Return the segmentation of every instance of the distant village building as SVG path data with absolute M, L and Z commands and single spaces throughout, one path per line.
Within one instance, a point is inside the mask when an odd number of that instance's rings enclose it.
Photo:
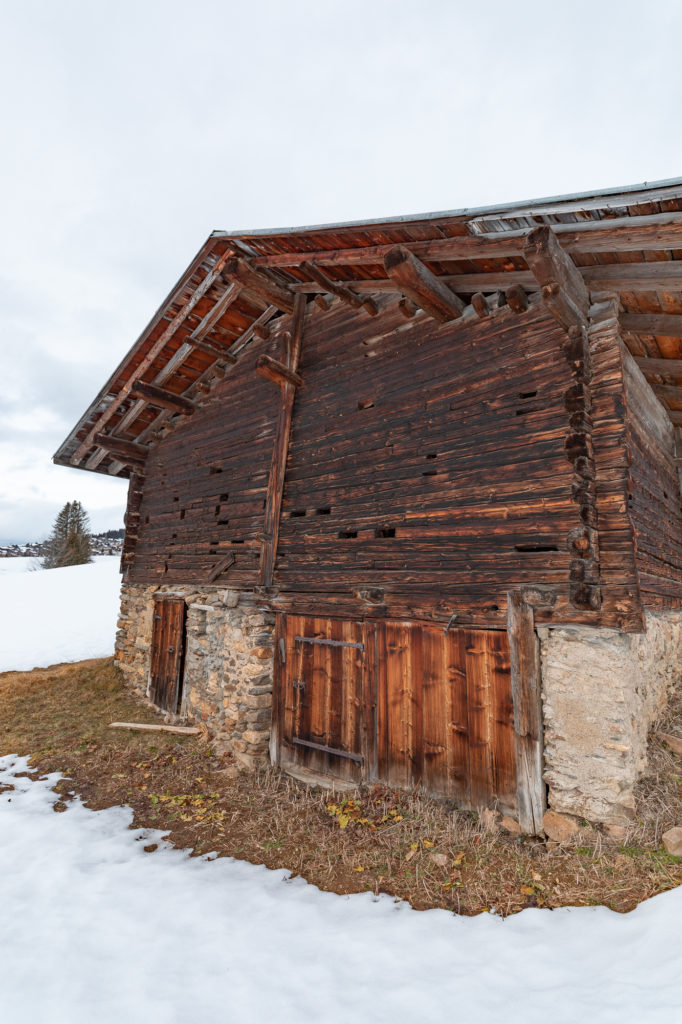
M 682 517 L 677 443 L 682 402 L 682 181 L 578 196 L 384 221 L 211 236 L 54 458 L 57 463 L 130 479 L 117 657 L 123 671 L 165 711 L 204 719 L 245 766 L 272 761 L 302 775 L 423 787 L 468 807 L 496 804 L 517 816 L 524 831 L 539 832 L 546 807 L 599 822 L 625 823 L 634 812 L 633 784 L 645 765 L 647 732 L 680 672 L 682 605 Z

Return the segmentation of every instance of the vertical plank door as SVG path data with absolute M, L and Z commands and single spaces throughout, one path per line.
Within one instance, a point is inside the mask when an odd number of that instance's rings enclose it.
M 278 632 L 278 673 L 276 718 L 278 761 L 284 767 L 302 768 L 317 774 L 330 775 L 350 781 L 358 781 L 364 777 L 366 761 L 364 720 L 363 671 L 364 656 L 363 625 L 359 622 L 309 616 L 286 615 L 281 617 Z
M 185 604 L 184 598 L 171 595 L 156 595 L 154 602 L 149 697 L 160 709 L 174 713 L 178 711 L 180 702 L 184 652 Z
M 384 621 L 378 625 L 377 680 L 377 779 L 402 788 L 423 787 L 426 792 L 449 797 L 464 806 L 477 807 L 496 803 L 512 812 L 517 804 L 515 743 L 508 639 L 504 631 L 455 629 L 445 633 L 442 627 L 415 622 Z

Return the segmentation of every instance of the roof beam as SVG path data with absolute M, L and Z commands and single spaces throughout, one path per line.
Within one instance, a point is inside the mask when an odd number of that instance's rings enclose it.
M 279 285 L 266 275 L 253 268 L 249 261 L 244 258 L 232 256 L 225 264 L 223 275 L 232 281 L 236 281 L 248 291 L 254 293 L 268 303 L 288 313 L 293 313 L 294 305 L 294 296 L 288 287 Z
M 193 413 L 196 409 L 196 404 L 182 395 L 175 394 L 153 384 L 138 382 L 133 389 L 132 394 L 145 400 L 149 403 L 158 407 L 168 409 L 172 412 L 187 415 Z
M 156 341 L 111 402 L 88 432 L 70 459 L 72 465 L 79 464 L 92 446 L 95 437 L 112 418 L 129 395 L 134 385 L 145 373 L 153 363 L 166 344 L 184 322 L 204 295 L 216 281 L 230 257 L 228 251 L 221 256 L 212 269 L 208 272 L 179 312 L 173 318 L 161 335 Z
M 398 245 L 391 248 L 385 257 L 384 264 L 387 274 L 395 281 L 403 295 L 441 323 L 449 322 L 460 317 L 466 304 L 444 283 L 404 246 Z
M 324 292 L 336 295 L 344 301 L 356 308 L 364 307 L 370 315 L 375 316 L 378 312 L 378 307 L 371 298 L 358 295 L 344 283 L 332 280 L 318 267 L 313 262 L 305 261 L 300 265 L 300 269 L 322 288 Z
M 144 465 L 149 452 L 148 448 L 142 445 L 106 434 L 102 433 L 97 433 L 94 440 L 99 447 L 104 449 L 119 460 L 125 463 L 135 465 Z
M 642 314 L 622 313 L 619 318 L 621 328 L 632 333 L 655 335 L 682 338 L 682 315 L 668 314 Z
M 682 387 L 678 387 L 669 385 L 665 385 L 653 383 L 651 386 L 657 396 L 667 401 L 682 402 Z
M 589 310 L 589 292 L 576 265 L 568 254 L 564 251 L 552 229 L 545 224 L 534 229 L 528 234 L 524 248 L 524 258 L 542 289 L 542 296 L 548 310 L 567 332 L 572 326 L 581 327 L 585 324 Z
M 239 295 L 242 289 L 242 285 L 238 281 L 234 281 L 228 285 L 224 293 L 216 302 L 212 308 L 193 331 L 187 340 L 190 342 L 199 342 L 210 332 L 226 311 Z
M 563 249 L 569 252 L 595 252 L 681 249 L 682 245 L 682 211 L 645 216 L 634 216 L 600 220 L 579 224 L 573 222 L 552 225 L 552 230 L 561 240 Z M 475 235 L 471 234 L 409 242 L 411 251 L 421 259 L 442 260 L 471 259 L 520 255 L 528 233 L 527 229 Z M 381 263 L 393 247 L 393 242 L 378 245 L 310 252 L 292 252 L 253 257 L 250 264 L 254 267 L 297 267 L 304 259 L 320 265 L 361 265 Z
M 653 374 L 656 375 L 669 375 L 682 377 L 682 359 L 671 359 L 651 357 L 635 357 L 635 361 L 645 375 Z

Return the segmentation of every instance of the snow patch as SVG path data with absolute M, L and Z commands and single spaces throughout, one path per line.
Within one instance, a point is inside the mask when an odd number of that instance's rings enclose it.
M 57 775 L 16 777 L 30 769 L 27 758 L 0 757 L 0 784 L 15 787 L 0 794 L 0 905 L 5 924 L 0 931 L 0 1019 L 72 1024 L 150 1024 L 300 1022 L 381 1024 L 458 1022 L 540 1024 L 587 1020 L 594 1024 L 677 1024 L 682 1004 L 682 954 L 679 941 L 682 888 L 655 897 L 625 916 L 600 908 L 525 911 L 505 920 L 490 914 L 464 919 L 442 910 L 419 912 L 387 896 L 340 896 L 324 892 L 285 872 L 230 859 L 195 858 L 170 846 L 158 831 L 131 829 L 132 811 L 124 806 L 93 812 L 75 798 L 63 813 L 53 813 Z M 143 851 L 153 841 L 160 845 L 154 854 Z
M 23 570 L 14 568 L 0 572 L 0 671 L 17 670 L 22 671 L 55 664 L 113 655 L 119 603 L 120 578 L 118 556 L 100 556 L 92 564 L 53 569 L 31 571 L 33 559 L 1 559 L 0 563 L 23 562 Z

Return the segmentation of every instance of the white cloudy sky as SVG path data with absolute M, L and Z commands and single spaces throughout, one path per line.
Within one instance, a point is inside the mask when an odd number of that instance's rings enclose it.
M 0 0 L 0 340 L 3 375 L 0 396 L 0 543 L 44 536 L 63 501 L 79 497 L 99 530 L 120 525 L 125 497 L 124 483 L 51 465 L 51 457 L 210 231 L 326 222 L 486 204 L 682 176 L 681 86 L 682 3 L 671 2 L 532 2 L 436 0 L 221 0 Z

